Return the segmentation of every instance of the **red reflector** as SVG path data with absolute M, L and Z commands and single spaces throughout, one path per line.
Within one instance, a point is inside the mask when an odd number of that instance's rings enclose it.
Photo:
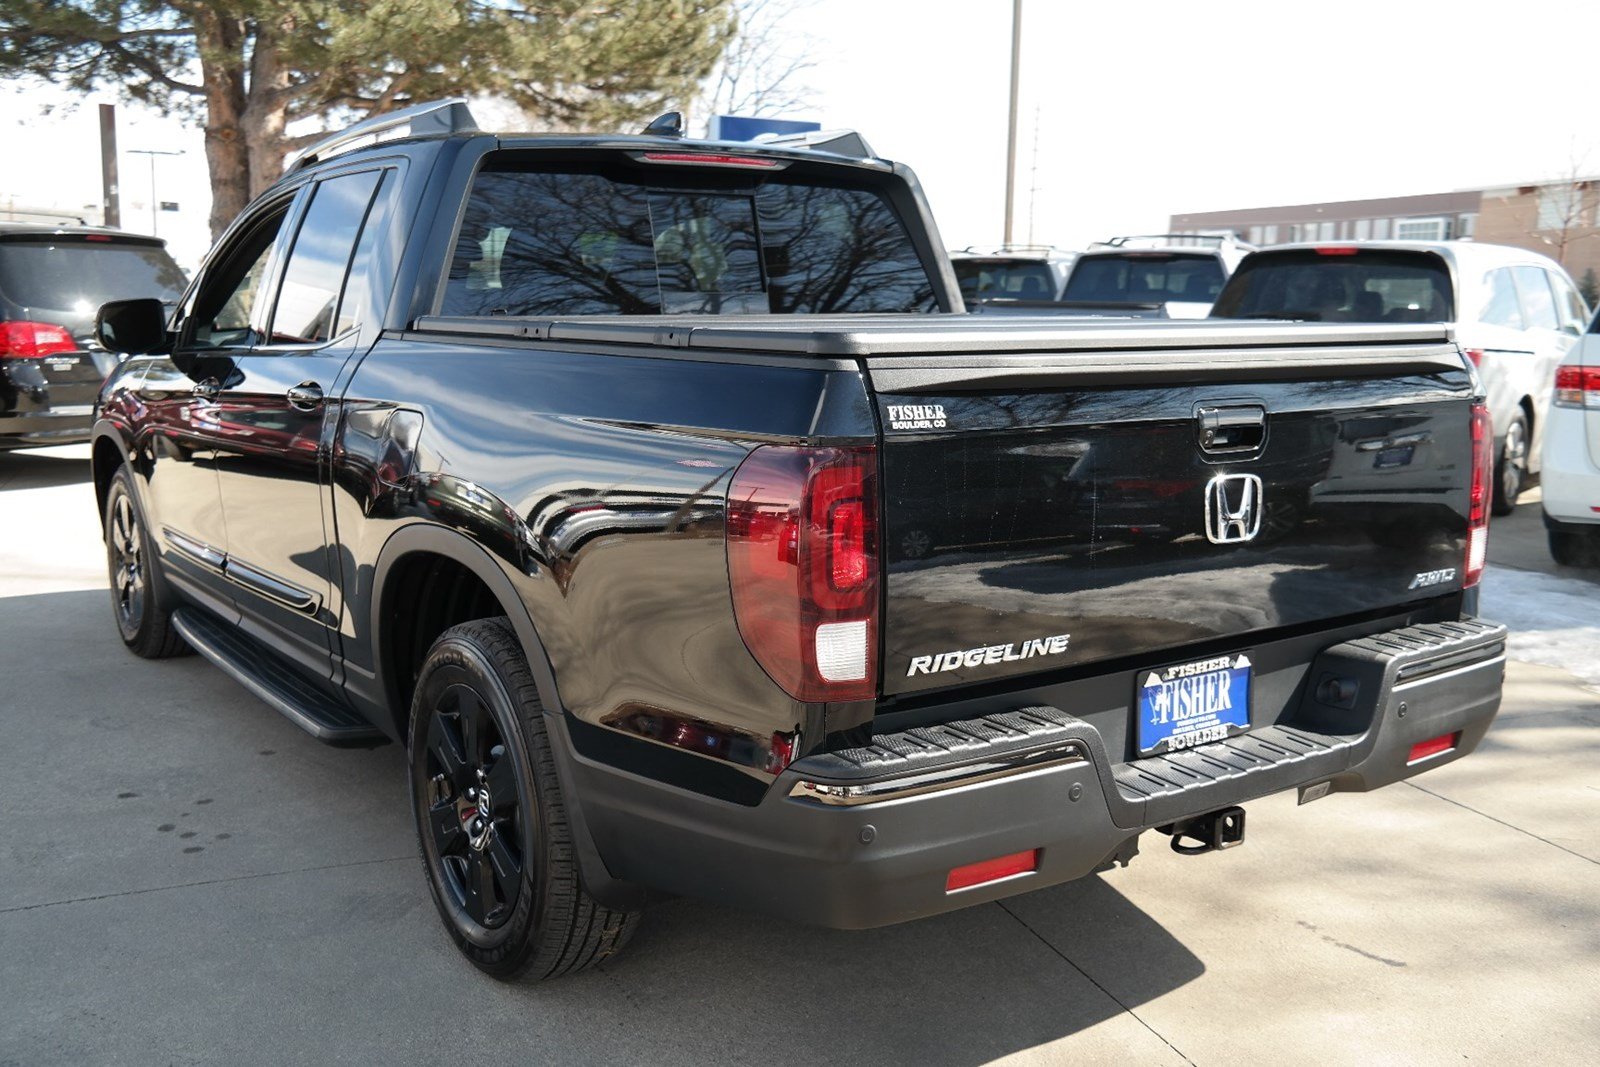
M 1407 762 L 1412 763 L 1455 749 L 1460 737 L 1460 731 L 1458 731 L 1415 744 L 1410 749 Z
M 1033 849 L 955 868 L 947 876 L 946 891 L 951 892 L 1035 871 L 1038 867 L 1039 849 Z
M 67 330 L 59 325 L 27 321 L 0 322 L 0 358 L 16 358 L 21 359 L 38 358 L 57 353 L 78 351 L 78 346 Z
M 1315 252 L 1320 255 L 1329 256 L 1346 256 L 1358 254 L 1358 248 L 1347 246 L 1326 246 L 1316 248 Z
M 722 154 L 673 152 L 646 152 L 643 157 L 651 162 L 740 167 L 762 169 L 767 169 L 779 166 L 776 160 Z
M 1465 355 L 1474 367 L 1481 367 L 1484 351 L 1480 349 L 1469 349 L 1464 350 Z

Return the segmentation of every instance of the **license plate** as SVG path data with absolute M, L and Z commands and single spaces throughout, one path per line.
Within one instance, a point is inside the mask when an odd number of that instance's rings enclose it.
M 1250 719 L 1251 664 L 1246 654 L 1231 654 L 1144 671 L 1137 682 L 1138 748 L 1140 756 L 1154 755 L 1211 743 L 1248 730 Z

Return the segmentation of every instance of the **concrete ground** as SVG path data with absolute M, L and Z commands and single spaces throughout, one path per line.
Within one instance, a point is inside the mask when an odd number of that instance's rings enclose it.
M 1475 757 L 1371 796 L 1339 795 L 1297 810 L 1291 796 L 1251 803 L 1248 845 L 1204 858 L 1178 858 L 1154 835 L 1130 869 L 909 925 L 862 933 L 818 931 L 681 899 L 655 908 L 628 954 L 593 973 L 543 986 L 504 986 L 460 961 L 439 925 L 414 852 L 399 749 L 336 750 L 317 743 L 199 658 L 142 662 L 121 649 L 111 621 L 84 448 L 0 457 L 0 1064 L 315 1062 L 983 1063 L 1030 1062 L 1421 1064 L 1488 1062 L 1595 1063 L 1600 1021 L 1600 694 L 1555 667 L 1513 663 L 1499 723 Z M 1540 566 L 1538 514 L 1532 509 L 1494 528 L 1495 566 Z

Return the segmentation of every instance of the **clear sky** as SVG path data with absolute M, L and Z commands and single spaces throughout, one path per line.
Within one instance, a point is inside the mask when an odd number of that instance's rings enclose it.
M 1159 231 L 1174 212 L 1438 191 L 1560 175 L 1578 161 L 1600 174 L 1597 77 L 1589 51 L 1600 30 L 1600 4 L 1578 0 L 1521 0 L 1516 4 L 1398 0 L 1385 3 L 1201 2 L 1078 3 L 1071 0 L 1025 0 L 1017 239 L 1033 238 L 1072 247 L 1116 233 Z M 923 180 L 948 245 L 995 242 L 1001 237 L 1011 0 L 798 0 L 784 30 L 811 40 L 815 114 L 825 125 L 857 127 L 881 154 L 911 164 Z M 64 101 L 62 94 L 7 84 L 0 93 L 0 205 L 73 207 L 99 202 L 97 119 L 92 100 L 72 112 L 41 110 Z M 122 106 L 120 147 L 186 150 L 186 156 L 157 160 L 159 198 L 181 204 L 158 221 L 180 259 L 192 266 L 207 243 L 208 200 L 200 132 Z M 125 226 L 149 230 L 150 177 L 147 157 L 122 156 Z

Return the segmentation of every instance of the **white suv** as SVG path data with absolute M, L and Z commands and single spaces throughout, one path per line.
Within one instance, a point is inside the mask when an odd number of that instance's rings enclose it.
M 1496 438 L 1494 515 L 1509 515 L 1529 477 L 1540 470 L 1538 445 L 1546 433 L 1551 381 L 1557 366 L 1583 333 L 1590 313 L 1566 272 L 1553 259 L 1515 247 L 1467 242 L 1370 241 L 1282 245 L 1254 252 L 1239 265 L 1213 307 L 1211 317 L 1348 322 L 1453 322 L 1458 343 L 1476 367 L 1485 385 Z
M 1574 566 L 1600 567 L 1600 332 L 1599 317 L 1579 343 L 1572 348 L 1556 371 L 1552 400 L 1543 441 L 1543 506 L 1551 553 L 1558 563 Z

